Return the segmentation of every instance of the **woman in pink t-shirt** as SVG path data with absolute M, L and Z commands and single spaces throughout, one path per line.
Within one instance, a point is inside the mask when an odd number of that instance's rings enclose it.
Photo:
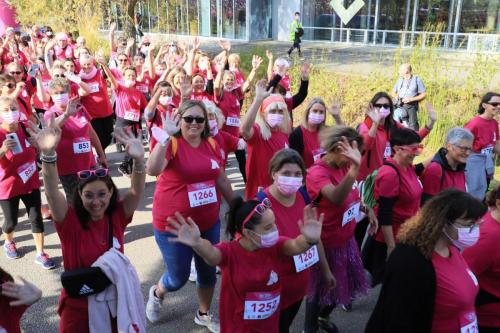
M 481 202 L 465 192 L 455 189 L 447 189 L 429 200 L 422 208 L 419 213 L 404 224 L 398 235 L 400 242 L 389 257 L 378 301 L 365 329 L 365 333 L 394 332 L 442 333 L 469 332 L 479 332 L 475 307 L 476 297 L 479 287 L 477 278 L 469 268 L 460 251 L 473 246 L 480 237 L 479 224 L 487 209 Z
M 259 333 L 278 332 L 279 322 L 279 312 L 284 295 L 282 293 L 282 278 L 286 273 L 281 263 L 295 255 L 300 255 L 318 243 L 321 234 L 322 216 L 318 218 L 315 210 L 308 205 L 303 211 L 302 222 L 299 223 L 300 234 L 293 238 L 281 237 L 276 224 L 276 219 L 268 198 L 262 202 L 255 200 L 244 202 L 240 197 L 231 202 L 227 230 L 234 240 L 220 243 L 215 246 L 209 241 L 201 237 L 197 224 L 190 218 L 186 219 L 179 213 L 168 219 L 175 236 L 172 240 L 191 247 L 211 266 L 220 266 L 222 271 L 222 283 L 220 299 L 220 333 Z
M 494 175 L 494 157 L 500 153 L 500 144 L 499 125 L 496 119 L 500 110 L 500 93 L 489 92 L 483 96 L 478 109 L 478 115 L 463 126 L 474 134 L 473 153 L 469 156 L 466 166 L 466 180 L 469 193 L 481 200 L 484 198 L 490 182 Z
M 245 190 L 245 198 L 253 198 L 260 187 L 264 188 L 272 184 L 272 180 L 267 170 L 268 163 L 276 152 L 284 148 L 288 148 L 288 138 L 291 128 L 290 118 L 287 111 L 287 107 L 282 96 L 278 94 L 271 94 L 271 90 L 266 91 L 265 81 L 263 79 L 257 83 L 254 101 L 245 115 L 241 127 L 241 135 L 247 142 L 248 157 L 246 165 L 247 182 Z

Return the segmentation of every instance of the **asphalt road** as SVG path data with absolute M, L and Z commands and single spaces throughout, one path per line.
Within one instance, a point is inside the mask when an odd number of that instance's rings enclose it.
M 23 332 L 51 333 L 58 331 L 57 303 L 61 287 L 59 278 L 62 271 L 62 259 L 60 243 L 51 220 L 45 222 L 46 233 L 45 244 L 46 252 L 57 262 L 57 269 L 46 271 L 34 263 L 35 247 L 30 232 L 30 226 L 24 215 L 20 220 L 15 233 L 15 240 L 22 258 L 15 260 L 8 260 L 4 255 L 0 253 L 0 266 L 15 276 L 19 275 L 36 284 L 43 292 L 42 300 L 30 307 L 22 318 L 22 326 Z M 144 198 L 134 216 L 133 221 L 126 230 L 125 238 L 126 242 L 125 253 L 130 259 L 137 271 L 141 282 L 142 291 L 146 302 L 149 287 L 161 277 L 164 267 L 160 252 L 153 237 L 152 219 L 151 212 L 155 181 L 153 177 L 148 177 L 146 181 L 146 192 Z M 148 332 L 176 332 L 180 333 L 189 332 L 209 332 L 204 328 L 197 326 L 193 321 L 197 306 L 195 284 L 189 282 L 181 289 L 166 296 L 162 319 L 153 325 L 148 324 Z M 367 297 L 354 302 L 353 311 L 348 314 L 337 308 L 331 317 L 343 333 L 358 333 L 362 331 L 376 300 L 376 291 L 372 291 Z M 123 155 L 118 152 L 112 146 L 108 150 L 108 161 L 113 164 L 110 170 L 119 189 L 125 189 L 129 187 L 129 179 L 117 174 L 117 167 Z M 243 184 L 241 175 L 238 171 L 236 161 L 233 155 L 229 160 L 227 172 L 234 190 L 242 192 Z M 290 332 L 302 332 L 304 316 L 304 306 L 303 306 Z M 220 284 L 219 278 L 213 306 L 214 312 L 218 312 L 218 299 Z M 225 205 L 221 212 L 221 220 L 224 221 L 223 217 L 226 210 Z M 221 231 L 221 238 L 226 239 Z M 226 229 L 224 222 L 222 230 Z M 45 199 L 42 191 L 42 198 Z

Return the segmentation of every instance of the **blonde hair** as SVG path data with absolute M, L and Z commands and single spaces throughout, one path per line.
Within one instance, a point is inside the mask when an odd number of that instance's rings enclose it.
M 325 127 L 326 115 L 327 111 L 327 107 L 323 99 L 319 97 L 315 97 L 313 98 L 312 98 L 307 106 L 303 115 L 302 124 L 307 127 L 308 123 L 308 119 L 311 108 L 316 104 L 318 104 L 322 105 L 325 109 L 325 120 L 321 123 L 319 128 L 321 129 Z
M 270 139 L 272 135 L 271 129 L 265 118 L 268 114 L 268 110 L 264 110 L 263 112 L 259 111 L 256 118 L 256 122 L 260 128 L 261 137 L 266 141 Z M 288 109 L 284 108 L 283 111 L 283 121 L 279 128 L 280 131 L 288 135 L 291 131 L 291 121 Z
M 228 63 L 230 63 L 236 61 L 237 61 L 239 65 L 241 63 L 241 59 L 239 54 L 237 53 L 233 53 L 228 56 Z

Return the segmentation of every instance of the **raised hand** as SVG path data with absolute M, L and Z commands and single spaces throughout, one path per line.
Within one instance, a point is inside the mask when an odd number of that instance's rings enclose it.
M 40 299 L 42 295 L 42 291 L 33 284 L 27 281 L 23 278 L 19 277 L 22 282 L 22 284 L 17 283 L 9 281 L 2 284 L 1 293 L 3 295 L 15 299 L 8 304 L 11 306 L 20 306 L 24 305 L 29 306 L 36 302 Z
M 163 114 L 160 115 L 162 120 L 162 125 L 163 129 L 169 136 L 173 136 L 175 134 L 180 131 L 180 116 L 178 113 L 174 112 L 169 112 L 167 111 L 165 115 Z
M 221 39 L 221 40 L 218 41 L 218 45 L 225 51 L 228 53 L 229 53 L 231 49 L 231 45 L 230 41 Z
M 116 26 L 117 28 L 116 22 L 113 22 L 111 23 L 109 28 L 110 32 L 112 32 L 116 31 Z
M 193 52 L 199 49 L 201 45 L 201 42 L 198 36 L 197 35 L 194 39 L 192 44 L 193 48 L 192 50 Z
M 66 107 L 65 113 L 67 117 L 70 117 L 75 115 L 80 111 L 82 107 L 80 103 L 80 99 L 78 96 L 70 99 Z
M 118 142 L 125 146 L 125 151 L 129 156 L 135 160 L 143 160 L 145 151 L 142 142 L 142 131 L 138 130 L 137 137 L 132 133 L 130 129 L 125 130 L 125 129 L 117 127 L 114 131 L 113 135 Z
M 176 212 L 174 217 L 166 218 L 171 228 L 172 229 L 167 230 L 178 237 L 174 238 L 169 238 L 169 241 L 175 242 L 179 242 L 188 246 L 194 247 L 200 243 L 201 239 L 201 234 L 199 229 L 195 222 L 188 216 L 187 220 L 178 212 Z
M 186 76 L 183 81 L 180 85 L 180 89 L 181 97 L 189 99 L 191 97 L 192 93 L 192 84 L 189 78 L 189 76 Z
M 266 89 L 266 80 L 262 79 L 264 80 L 259 80 L 256 84 L 255 94 L 255 98 L 258 99 L 262 100 L 268 97 L 271 93 L 273 89 L 273 87 L 272 87 L 267 90 Z
M 312 69 L 312 64 L 309 62 L 304 62 L 301 66 L 300 68 L 301 78 L 304 81 L 308 81 L 310 76 L 310 73 Z
M 135 44 L 135 39 L 131 37 L 127 39 L 127 42 L 126 47 L 129 48 L 133 47 Z
M 106 61 L 104 57 L 100 52 L 96 52 L 95 56 L 95 60 L 98 64 L 102 65 L 106 65 Z
M 55 150 L 61 138 L 61 131 L 60 127 L 56 125 L 55 120 L 55 116 L 52 112 L 47 124 L 43 119 L 40 119 L 42 126 L 42 130 L 34 123 L 30 121 L 28 122 L 29 126 L 27 129 L 33 139 L 29 142 L 33 142 L 36 148 L 42 152 L 47 155 L 51 155 Z
M 379 124 L 381 120 L 381 117 L 379 111 L 374 107 L 370 104 L 368 109 L 365 113 L 375 124 Z
M 429 102 L 427 102 L 426 105 L 426 107 L 428 111 L 429 117 L 432 123 L 436 122 L 437 118 L 437 114 L 434 109 L 432 104 Z
M 348 142 L 347 138 L 343 137 L 342 136 L 342 140 L 339 142 L 337 147 L 341 150 L 340 153 L 341 154 L 349 159 L 354 165 L 359 166 L 360 166 L 361 162 L 361 154 L 358 148 L 358 144 L 355 140 L 350 143 Z
M 341 103 L 337 101 L 333 101 L 335 100 L 332 98 L 329 99 L 330 108 L 327 108 L 327 111 L 335 118 L 340 117 L 341 111 Z
M 263 60 L 262 58 L 256 55 L 253 55 L 252 62 L 252 66 L 253 70 L 257 70 L 260 66 L 262 64 Z
M 267 50 L 266 51 L 266 55 L 269 61 L 272 61 L 273 59 L 273 53 L 271 51 Z
M 317 214 L 317 210 L 310 205 L 308 205 L 304 208 L 304 212 L 303 221 L 299 219 L 298 223 L 301 233 L 304 237 L 308 243 L 317 243 L 320 239 L 324 214 L 321 214 L 318 220 Z

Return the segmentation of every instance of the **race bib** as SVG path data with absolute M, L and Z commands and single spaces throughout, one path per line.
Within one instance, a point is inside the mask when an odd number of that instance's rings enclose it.
M 392 149 L 391 151 L 391 146 L 389 142 L 387 142 L 384 152 L 384 159 L 389 158 L 391 155 Z
M 351 205 L 349 209 L 345 211 L 344 215 L 343 213 L 342 226 L 344 226 L 351 221 L 356 218 L 359 214 L 360 204 L 362 203 L 358 202 L 352 205 Z
M 125 111 L 124 115 L 124 119 L 131 121 L 138 122 L 140 118 L 140 113 L 136 112 L 132 110 L 128 111 Z
M 226 123 L 227 126 L 240 127 L 240 118 L 234 117 L 228 117 Z
M 489 147 L 484 148 L 481 150 L 481 154 L 488 155 L 488 156 L 493 154 L 493 146 L 489 146 Z
M 33 175 L 36 171 L 36 163 L 34 162 L 27 162 L 19 167 L 17 170 L 18 174 L 24 183 L 27 183 L 28 181 Z
M 148 86 L 144 85 L 136 85 L 137 90 L 138 90 L 143 93 L 146 94 L 148 93 Z
M 477 320 L 476 314 L 474 312 L 470 312 L 465 314 L 460 317 L 460 333 L 479 333 L 478 325 Z
M 190 206 L 192 208 L 201 206 L 206 205 L 217 202 L 217 195 L 214 181 L 210 181 L 206 182 L 198 183 L 187 185 L 187 188 Z
M 298 255 L 293 256 L 294 261 L 296 270 L 296 272 L 300 272 L 310 267 L 315 264 L 319 261 L 319 257 L 316 244 L 308 250 Z
M 321 159 L 321 155 L 325 153 L 324 149 L 323 148 L 319 148 L 313 151 L 313 161 L 316 162 L 320 157 Z
M 88 83 L 88 85 L 90 89 L 90 93 L 97 93 L 99 90 L 99 84 L 94 82 L 90 83 Z
M 278 290 L 273 292 L 257 292 L 247 293 L 245 299 L 244 320 L 259 320 L 266 319 L 272 316 L 279 306 L 280 300 L 280 294 Z
M 73 142 L 73 150 L 75 154 L 89 153 L 91 150 L 91 144 L 89 139 L 87 138 L 80 138 Z

